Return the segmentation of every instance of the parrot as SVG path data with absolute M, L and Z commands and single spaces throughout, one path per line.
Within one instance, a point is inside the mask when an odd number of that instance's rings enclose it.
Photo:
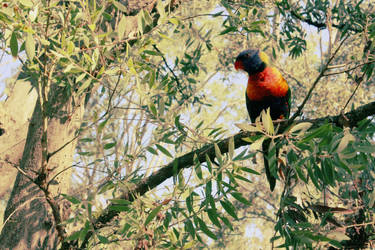
M 286 81 L 278 69 L 269 65 L 269 59 L 266 53 L 257 49 L 247 49 L 249 50 L 242 51 L 236 58 L 234 65 L 235 69 L 247 72 L 248 76 L 248 81 L 245 94 L 247 110 L 251 121 L 254 123 L 257 117 L 261 114 L 262 110 L 270 109 L 270 115 L 273 120 L 284 119 L 288 119 L 290 114 L 291 98 L 291 91 Z M 262 144 L 265 172 L 270 186 L 270 190 L 273 191 L 276 184 L 276 178 L 271 174 L 267 157 L 268 147 L 271 141 L 267 141 Z M 278 154 L 278 150 L 276 150 L 276 158 Z

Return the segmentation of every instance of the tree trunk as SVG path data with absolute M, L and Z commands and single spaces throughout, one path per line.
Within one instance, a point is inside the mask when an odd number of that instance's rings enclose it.
M 39 100 L 36 103 L 32 117 L 30 122 L 26 141 L 21 161 L 19 165 L 19 169 L 13 189 L 4 214 L 4 226 L 0 238 L 2 248 L 19 249 L 56 249 L 58 242 L 58 233 L 56 229 L 56 219 L 46 198 L 47 194 L 37 185 L 42 161 L 42 149 L 41 140 L 43 132 L 41 106 Z M 47 135 L 48 141 L 48 153 L 59 151 L 48 160 L 48 172 L 46 181 L 51 183 L 48 188 L 49 194 L 58 204 L 59 194 L 66 193 L 70 185 L 70 180 L 71 168 L 76 143 L 73 139 L 82 119 L 83 111 L 83 104 L 77 107 L 73 107 L 71 99 L 65 100 L 61 90 L 58 88 L 51 91 L 53 98 L 48 98 L 53 102 L 49 111 Z M 58 209 L 60 214 L 62 209 Z M 65 147 L 62 146 L 68 143 Z M 54 178 L 57 173 L 59 174 Z
M 27 82 L 21 81 L 17 81 L 12 88 L 6 101 L 2 104 L 0 104 L 0 125 L 4 132 L 0 137 L 0 199 L 8 199 L 13 184 L 17 174 L 17 169 L 13 166 L 19 164 L 20 160 L 21 160 L 27 134 L 29 122 L 31 118 L 37 97 L 37 94 L 35 90 L 30 91 L 32 86 Z

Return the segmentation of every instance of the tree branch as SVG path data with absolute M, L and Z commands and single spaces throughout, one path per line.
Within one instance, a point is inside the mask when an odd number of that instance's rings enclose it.
M 174 170 L 174 166 L 177 166 L 177 172 L 194 165 L 195 154 L 200 163 L 206 162 L 207 158 L 214 159 L 215 155 L 214 143 L 211 143 L 177 158 L 148 177 L 143 179 L 134 189 L 126 192 L 118 198 L 126 200 L 133 201 L 147 192 L 158 186 L 166 180 L 173 176 Z M 344 114 L 347 119 L 350 126 L 355 127 L 359 121 L 360 121 L 371 115 L 375 115 L 375 101 L 374 101 Z M 313 124 L 311 128 L 315 128 L 320 127 L 323 123 L 328 122 L 333 124 L 339 127 L 343 127 L 344 123 L 342 119 L 342 114 L 334 116 L 329 116 L 313 119 L 295 121 L 295 123 L 306 122 L 310 122 Z M 93 225 L 95 230 L 103 227 L 120 213 L 111 209 L 112 204 L 110 204 L 96 220 Z M 242 131 L 234 135 L 234 140 L 235 148 L 251 144 L 242 139 L 252 136 L 249 132 Z M 220 149 L 221 153 L 228 153 L 228 143 L 232 136 L 219 141 L 217 144 Z M 280 124 L 279 133 L 282 133 L 288 126 L 288 119 Z M 91 238 L 92 232 L 88 233 L 84 242 Z M 74 243 L 70 243 L 70 245 L 77 245 Z M 80 246 L 85 248 L 85 245 Z
M 288 124 L 291 124 L 301 113 L 305 105 L 310 98 L 311 95 L 316 86 L 321 79 L 322 78 L 324 77 L 324 74 L 328 68 L 329 65 L 334 58 L 337 54 L 341 47 L 348 37 L 347 35 L 340 43 L 337 48 L 334 52 L 328 59 L 326 63 L 325 63 L 318 76 L 313 83 L 306 96 L 301 105 L 299 106 L 297 110 L 290 119 L 289 118 Z
M 314 21 L 310 18 L 302 16 L 303 15 L 294 10 L 291 10 L 290 12 L 292 16 L 299 20 L 315 27 L 320 30 L 327 28 L 327 27 L 326 23 Z M 348 24 L 344 23 L 340 24 L 336 24 L 332 23 L 332 26 L 340 30 L 342 30 L 347 27 L 345 26 Z M 347 29 L 356 33 L 360 33 L 363 32 L 363 29 L 353 28 L 355 27 L 351 27 Z

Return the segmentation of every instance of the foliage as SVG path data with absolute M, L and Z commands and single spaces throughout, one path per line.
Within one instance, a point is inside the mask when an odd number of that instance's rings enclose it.
M 4 52 L 20 59 L 23 65 L 21 77 L 28 79 L 38 91 L 45 121 L 58 114 L 61 119 L 70 119 L 69 113 L 59 113 L 59 102 L 51 101 L 50 90 L 55 89 L 77 109 L 80 98 L 85 97 L 85 116 L 76 134 L 79 141 L 75 160 L 72 191 L 62 195 L 71 205 L 69 218 L 62 223 L 68 235 L 64 240 L 69 245 L 95 248 L 114 247 L 144 249 L 151 248 L 196 248 L 239 247 L 246 234 L 246 226 L 253 223 L 275 247 L 318 248 L 368 245 L 373 237 L 374 174 L 374 140 L 375 125 L 369 117 L 352 126 L 327 122 L 318 127 L 308 120 L 295 122 L 283 130 L 265 114 L 257 124 L 240 123 L 239 128 L 250 133 L 241 143 L 251 145 L 240 147 L 233 138 L 234 124 L 245 120 L 244 88 L 233 75 L 233 59 L 240 50 L 249 47 L 257 47 L 273 55 L 273 63 L 281 68 L 294 93 L 293 113 L 304 99 L 309 100 L 300 116 L 309 118 L 344 113 L 350 103 L 354 108 L 373 100 L 373 85 L 375 13 L 372 4 L 364 1 L 265 1 L 188 1 L 175 8 L 172 1 L 160 1 L 151 9 L 135 9 L 119 1 L 41 1 L 20 0 L 11 2 L 1 1 L 0 20 Z M 278 179 L 276 193 L 269 194 L 258 153 L 264 140 L 271 140 L 270 154 L 271 171 Z M 130 192 L 140 186 L 154 173 L 168 164 L 173 164 L 173 179 L 144 194 Z M 192 165 L 177 165 L 179 157 L 211 145 L 214 149 L 214 157 L 204 152 L 204 160 L 194 154 Z M 323 34 L 326 44 L 319 43 L 318 35 Z M 231 138 L 224 148 L 222 141 L 227 136 Z M 102 224 L 103 215 L 113 215 Z M 281 150 L 280 158 L 276 158 L 276 149 Z M 271 225 L 273 232 L 266 231 Z

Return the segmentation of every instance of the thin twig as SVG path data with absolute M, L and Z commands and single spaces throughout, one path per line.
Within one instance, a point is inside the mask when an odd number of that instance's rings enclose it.
M 122 73 L 121 72 L 121 67 L 120 69 L 117 81 L 115 85 L 115 87 L 112 92 L 109 98 L 108 105 L 106 112 L 107 113 L 109 113 L 112 99 L 114 95 L 114 93 L 115 93 L 120 81 Z
M 162 60 L 163 58 L 164 63 L 169 70 L 172 74 L 176 82 L 179 87 L 181 86 L 180 82 L 177 76 L 173 70 L 168 64 L 166 60 L 166 59 L 162 53 L 154 43 L 153 45 L 154 49 L 161 54 Z
M 364 78 L 365 72 L 363 72 L 362 76 L 355 80 L 355 81 L 357 84 L 357 85 L 355 89 L 347 101 L 342 110 L 341 113 L 343 113 L 349 103 L 355 94 Z
M 373 61 L 367 61 L 369 62 L 359 64 L 353 67 L 346 70 L 341 71 L 337 72 L 329 73 L 323 75 L 325 76 L 337 75 L 340 74 L 347 73 L 362 66 L 367 65 L 374 63 L 375 63 L 375 60 L 371 60 Z M 344 67 L 340 65 L 339 65 L 338 67 Z M 329 67 L 328 70 L 333 68 Z
M 308 92 L 305 98 L 302 103 L 298 108 L 298 109 L 289 120 L 288 124 L 291 124 L 301 113 L 305 105 L 309 99 L 313 91 L 318 83 L 324 75 L 325 71 L 327 70 L 328 66 L 336 55 L 339 50 L 348 37 L 347 35 L 341 42 L 337 48 L 334 52 L 330 57 L 326 63 L 323 67 L 317 78 L 315 80 Z

